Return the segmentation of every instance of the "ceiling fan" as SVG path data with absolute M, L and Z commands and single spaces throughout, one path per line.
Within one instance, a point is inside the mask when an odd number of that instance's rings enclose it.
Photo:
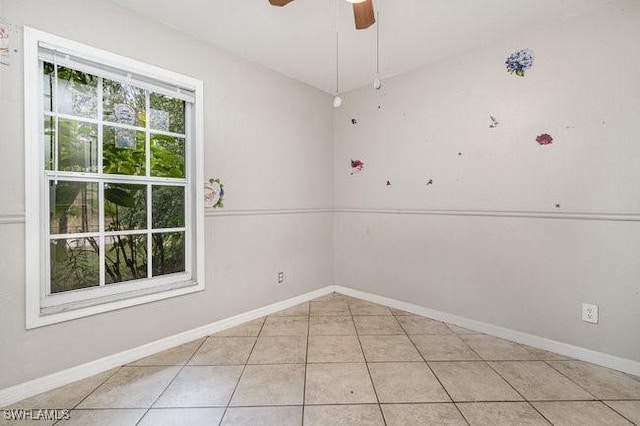
M 355 21 L 355 26 L 357 30 L 360 30 L 368 28 L 375 23 L 375 17 L 372 0 L 346 0 L 353 4 L 354 17 Z M 269 0 L 271 5 L 280 7 L 285 6 L 293 0 Z

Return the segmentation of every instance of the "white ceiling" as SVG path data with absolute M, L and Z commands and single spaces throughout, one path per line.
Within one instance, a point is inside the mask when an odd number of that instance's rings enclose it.
M 335 33 L 336 13 L 336 0 L 297 0 L 282 8 L 271 6 L 267 0 L 111 0 L 120 5 L 291 77 L 307 83 L 329 93 L 335 93 L 336 41 Z M 380 32 L 380 76 L 386 77 L 407 71 L 452 55 L 458 54 L 531 28 L 541 28 L 611 0 L 373 0 L 379 12 Z M 340 91 L 344 92 L 371 83 L 375 73 L 375 26 L 359 31 L 354 29 L 351 5 L 343 0 L 337 0 L 339 16 L 338 25 L 340 36 Z

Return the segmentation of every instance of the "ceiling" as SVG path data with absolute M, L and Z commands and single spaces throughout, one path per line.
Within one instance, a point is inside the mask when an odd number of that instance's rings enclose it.
M 336 0 L 297 0 L 282 8 L 270 6 L 268 0 L 111 0 L 125 7 L 238 55 L 330 93 L 336 91 Z M 374 6 L 379 10 L 380 36 L 380 74 L 382 78 L 401 73 L 487 44 L 524 30 L 542 27 L 580 13 L 611 0 L 374 0 Z M 355 31 L 351 5 L 343 0 L 337 0 L 340 41 L 340 91 L 344 92 L 370 83 L 375 75 L 375 52 L 376 30 L 375 25 L 366 30 Z

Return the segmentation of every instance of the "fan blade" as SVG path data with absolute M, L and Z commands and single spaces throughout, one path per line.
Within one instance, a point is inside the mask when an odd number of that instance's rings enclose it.
M 274 6 L 278 6 L 280 7 L 285 6 L 293 0 L 269 0 L 270 4 Z
M 368 28 L 375 23 L 375 17 L 372 0 L 367 0 L 360 3 L 353 3 L 353 8 L 355 20 L 355 25 L 358 30 L 364 29 Z

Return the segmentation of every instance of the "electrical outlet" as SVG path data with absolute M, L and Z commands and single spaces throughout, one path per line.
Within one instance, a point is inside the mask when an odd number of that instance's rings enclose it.
M 591 323 L 596 324 L 598 323 L 598 305 L 589 304 L 583 303 L 582 306 L 582 321 Z
M 284 281 L 284 272 L 280 271 L 282 272 L 278 272 L 278 283 L 283 283 Z

